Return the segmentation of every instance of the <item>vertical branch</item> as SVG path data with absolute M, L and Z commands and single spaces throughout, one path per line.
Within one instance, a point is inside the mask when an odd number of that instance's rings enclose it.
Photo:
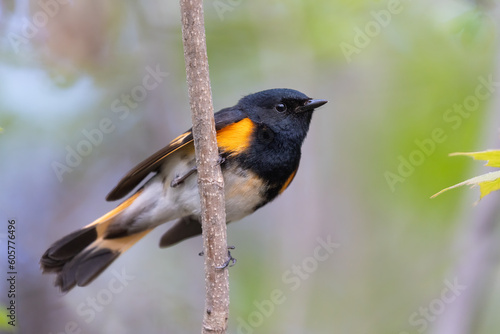
M 217 269 L 216 266 L 220 265 L 227 259 L 227 245 L 224 188 L 223 178 L 218 161 L 219 156 L 217 145 L 211 93 L 206 45 L 202 0 L 180 0 L 182 23 L 183 44 L 193 126 L 193 133 L 196 156 L 199 189 L 201 202 L 201 217 L 203 232 L 205 267 L 206 297 L 202 333 L 225 333 L 229 310 L 229 290 L 228 271 L 224 269 Z

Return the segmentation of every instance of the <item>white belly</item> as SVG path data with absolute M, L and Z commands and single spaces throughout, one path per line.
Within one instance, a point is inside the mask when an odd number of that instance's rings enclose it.
M 140 196 L 124 211 L 119 223 L 127 226 L 128 230 L 137 231 L 151 228 L 166 222 L 189 215 L 199 216 L 201 211 L 197 182 L 197 173 L 192 174 L 176 187 L 172 187 L 171 183 L 173 179 L 186 174 L 194 165 L 194 160 L 184 160 L 181 155 L 170 158 L 168 163 L 163 168 L 162 172 L 157 175 L 146 184 Z M 226 218 L 228 222 L 238 220 L 252 213 L 262 200 L 259 190 L 262 186 L 260 181 L 252 172 L 230 167 L 224 169 L 224 175 L 226 210 Z

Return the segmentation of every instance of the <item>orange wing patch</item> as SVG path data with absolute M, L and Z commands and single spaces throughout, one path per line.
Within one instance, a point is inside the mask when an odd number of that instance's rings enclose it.
M 239 154 L 250 146 L 251 138 L 255 125 L 249 118 L 245 118 L 238 122 L 229 125 L 221 129 L 217 133 L 217 140 L 219 148 L 223 151 L 228 152 L 231 154 Z

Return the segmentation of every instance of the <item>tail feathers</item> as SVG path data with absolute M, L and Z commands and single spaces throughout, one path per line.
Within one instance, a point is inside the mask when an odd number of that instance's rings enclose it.
M 131 204 L 138 194 L 137 193 L 112 211 L 80 230 L 72 233 L 55 242 L 43 255 L 40 262 L 43 273 L 56 273 L 57 275 L 55 283 L 63 292 L 67 292 L 75 286 L 85 286 L 91 282 L 104 270 L 120 255 L 152 230 L 147 230 L 137 233 L 117 238 L 109 239 L 106 238 L 107 230 L 112 223 L 117 217 L 120 212 Z
M 87 284 L 111 263 L 119 255 L 108 249 L 98 249 L 89 246 L 97 240 L 98 236 L 96 225 L 92 225 L 72 233 L 55 242 L 43 255 L 40 262 L 43 273 L 52 272 L 58 273 L 55 283 L 64 292 L 68 291 L 77 284 L 83 286 Z
M 51 272 L 57 272 L 61 271 L 63 266 L 89 245 L 97 239 L 97 231 L 95 226 L 90 226 L 77 231 L 76 231 L 62 238 L 51 246 L 43 255 L 40 262 L 42 269 L 44 273 Z
M 44 273 L 53 272 L 57 274 L 55 283 L 64 293 L 70 290 L 75 286 L 86 286 L 91 282 L 115 260 L 130 247 L 152 230 L 148 230 L 121 238 L 107 239 L 97 237 L 96 226 L 90 226 L 78 231 L 72 233 L 53 244 L 45 253 L 42 257 L 40 263 Z
M 55 283 L 64 293 L 70 290 L 76 285 L 81 286 L 85 286 L 91 282 L 115 260 L 121 253 L 104 248 L 92 248 L 82 252 L 64 266 L 63 270 L 58 273 Z

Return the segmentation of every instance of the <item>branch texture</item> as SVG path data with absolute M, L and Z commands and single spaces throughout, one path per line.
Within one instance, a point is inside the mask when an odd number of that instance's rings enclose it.
M 184 53 L 193 126 L 193 133 L 197 165 L 198 181 L 201 203 L 201 216 L 204 244 L 206 296 L 202 333 L 226 333 L 229 310 L 229 292 L 228 269 L 217 269 L 226 259 L 228 254 L 227 249 L 226 222 L 224 192 L 224 183 L 221 170 L 218 161 L 219 155 L 217 145 L 208 64 L 202 0 L 180 0 L 182 23 L 182 30 Z

